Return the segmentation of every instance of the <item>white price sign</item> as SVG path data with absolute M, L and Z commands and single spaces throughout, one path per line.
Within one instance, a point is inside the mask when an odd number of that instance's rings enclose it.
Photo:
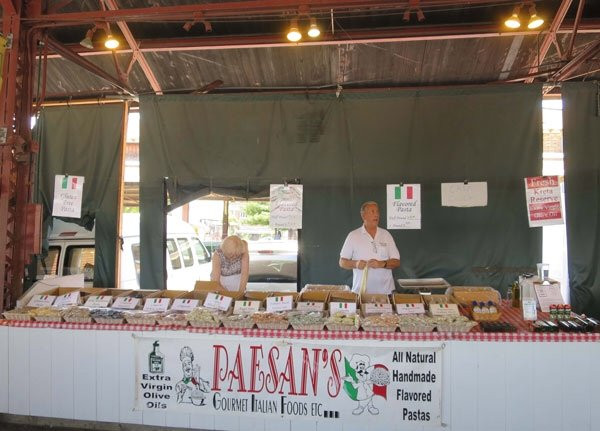
M 260 308 L 261 301 L 253 300 L 238 300 L 235 301 L 233 313 L 237 315 L 244 314 L 249 314 L 257 312 Z
M 356 303 L 350 302 L 331 302 L 330 305 L 330 314 L 340 313 L 347 314 L 356 314 Z
M 194 299 L 175 299 L 172 306 L 171 305 L 171 310 L 182 311 L 191 311 L 196 308 L 198 307 L 199 301 L 200 300 Z
M 104 308 L 109 306 L 113 298 L 112 296 L 108 295 L 109 296 L 105 296 L 91 295 L 93 296 L 89 296 L 84 305 L 85 307 L 96 308 Z
M 232 298 L 228 296 L 223 295 L 214 293 L 210 292 L 212 293 L 208 293 L 203 305 L 207 308 L 218 309 L 216 310 L 227 311 L 232 303 Z
M 148 298 L 145 302 L 143 309 L 143 311 L 154 312 L 164 312 L 168 309 L 170 302 L 170 298 Z
M 315 311 L 319 312 L 324 310 L 325 303 L 321 302 L 298 302 L 297 305 L 296 310 L 308 312 Z
M 57 297 L 53 305 L 55 307 L 64 307 L 78 305 L 80 301 L 80 294 L 79 290 L 74 292 L 71 292 Z
M 114 301 L 112 308 L 119 309 L 135 309 L 138 305 L 140 301 L 140 298 L 126 297 L 117 297 Z
M 389 304 L 383 303 L 368 303 L 364 305 L 364 312 L 366 315 L 379 314 L 389 314 L 393 313 L 392 305 L 388 303 Z
M 29 307 L 44 307 L 51 306 L 56 298 L 56 296 L 48 295 L 34 295 L 28 304 Z
M 266 301 L 266 306 L 267 312 L 274 312 L 287 311 L 292 310 L 293 306 L 293 297 L 289 295 L 285 296 L 278 296 L 268 297 Z
M 456 317 L 460 315 L 457 304 L 430 304 L 429 306 L 430 314 L 433 316 L 449 316 Z
M 397 314 L 404 315 L 424 314 L 425 312 L 424 303 L 405 303 L 403 304 L 396 304 L 396 308 Z

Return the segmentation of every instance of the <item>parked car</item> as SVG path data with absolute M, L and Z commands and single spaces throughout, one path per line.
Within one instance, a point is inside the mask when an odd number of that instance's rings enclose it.
M 250 264 L 248 290 L 297 291 L 297 274 L 298 244 L 296 240 L 258 240 L 256 241 L 248 241 L 249 255 Z
M 95 249 L 95 230 L 89 231 L 77 225 L 56 219 L 48 236 L 49 246 L 48 255 L 38 261 L 36 279 L 79 274 L 83 273 L 85 283 L 90 286 L 93 282 Z M 192 226 L 173 217 L 167 216 L 167 238 L 166 242 L 167 252 L 166 266 L 167 270 L 167 289 L 175 289 L 192 290 L 196 280 L 209 280 L 212 267 L 210 254 L 196 234 Z M 140 263 L 139 214 L 125 214 L 123 224 L 120 287 L 130 289 L 139 289 Z

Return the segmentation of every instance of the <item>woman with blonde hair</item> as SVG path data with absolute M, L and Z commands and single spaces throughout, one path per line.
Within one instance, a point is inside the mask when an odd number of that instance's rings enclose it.
M 248 247 L 246 242 L 237 236 L 233 235 L 225 238 L 222 243 L 220 248 L 216 249 L 212 257 L 212 265 L 211 280 L 219 282 L 224 288 L 230 291 L 245 291 L 249 275 L 249 262 Z

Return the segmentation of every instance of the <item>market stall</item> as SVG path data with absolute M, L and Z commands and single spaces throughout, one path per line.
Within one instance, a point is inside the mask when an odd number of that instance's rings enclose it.
M 362 326 L 357 330 L 303 330 L 280 326 L 222 327 L 223 322 L 188 325 L 191 313 L 207 307 L 187 311 L 188 321 L 161 325 L 149 319 L 156 311 L 146 310 L 146 324 L 62 321 L 73 306 L 67 306 L 60 319 L 3 320 L 0 329 L 0 411 L 18 415 L 206 429 L 365 429 L 552 429 L 592 429 L 598 414 L 593 407 L 600 399 L 595 389 L 600 381 L 593 369 L 594 358 L 600 357 L 600 332 L 554 332 L 523 320 L 521 310 L 504 301 L 496 304 L 503 322 L 514 327 L 514 332 L 483 332 L 481 322 L 467 332 L 445 331 L 443 324 L 430 332 L 371 330 Z M 267 298 L 230 298 L 229 311 L 258 299 L 265 306 Z M 155 307 L 166 298 L 147 293 L 143 303 Z M 538 321 L 550 321 L 549 314 L 538 311 Z M 365 304 L 358 304 L 359 314 L 364 322 Z M 272 302 L 280 305 L 282 297 L 271 294 Z M 196 294 L 205 305 L 209 293 Z M 87 302 L 106 295 L 88 295 Z M 177 298 L 170 297 L 167 302 L 173 306 Z M 313 307 L 317 303 L 315 296 L 310 296 Z M 295 298 L 294 309 L 302 302 Z M 177 302 L 191 302 L 192 297 Z

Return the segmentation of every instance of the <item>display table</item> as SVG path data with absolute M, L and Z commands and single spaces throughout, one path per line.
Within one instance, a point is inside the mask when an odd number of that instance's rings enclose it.
M 323 430 L 327 429 L 364 430 L 390 429 L 389 424 L 372 416 L 348 417 L 342 420 L 270 417 L 266 418 L 235 414 L 221 415 L 148 410 L 135 410 L 136 337 L 177 338 L 190 345 L 212 347 L 213 343 L 233 343 L 245 341 L 286 343 L 293 340 L 333 347 L 339 344 L 354 349 L 384 347 L 416 349 L 443 345 L 441 396 L 441 426 L 405 425 L 398 422 L 395 429 L 504 430 L 596 430 L 600 425 L 600 375 L 595 368 L 600 356 L 599 334 L 534 333 L 524 332 L 495 334 L 476 332 L 465 333 L 381 333 L 357 332 L 244 330 L 146 327 L 142 325 L 111 325 L 0 321 L 0 412 L 19 415 L 205 429 Z

